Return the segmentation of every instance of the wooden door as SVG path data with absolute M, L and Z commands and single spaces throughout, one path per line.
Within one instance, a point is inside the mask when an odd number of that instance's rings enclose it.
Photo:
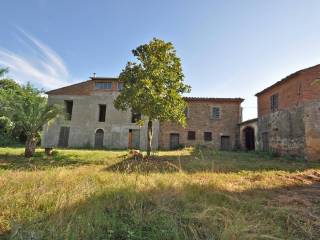
M 132 148 L 135 149 L 139 149 L 140 147 L 140 130 L 138 129 L 133 129 L 132 132 Z
M 230 136 L 221 136 L 221 150 L 226 151 L 231 150 L 231 145 Z
M 138 129 L 129 129 L 128 142 L 128 148 L 131 149 L 140 149 L 140 130 Z
M 171 134 L 170 135 L 170 149 L 173 150 L 179 148 L 179 134 L 173 133 Z
M 60 130 L 58 145 L 60 147 L 68 147 L 68 143 L 69 137 L 70 127 L 61 127 Z
M 102 129 L 98 129 L 95 134 L 95 148 L 103 148 L 103 147 L 104 131 Z
M 264 132 L 263 134 L 262 132 L 262 151 L 269 151 L 269 141 L 268 132 Z

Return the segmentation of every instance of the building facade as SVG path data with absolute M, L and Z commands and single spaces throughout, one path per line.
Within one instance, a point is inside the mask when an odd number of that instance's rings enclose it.
M 49 104 L 58 104 L 63 105 L 66 111 L 66 115 L 58 118 L 48 124 L 44 128 L 42 145 L 45 147 L 50 147 L 99 148 L 119 149 L 132 148 L 138 148 L 145 149 L 147 145 L 147 125 L 139 127 L 136 123 L 140 116 L 129 111 L 119 111 L 115 109 L 113 103 L 122 87 L 122 83 L 115 78 L 103 78 L 95 77 L 88 81 L 58 89 L 47 92 Z M 157 121 L 153 125 L 154 136 L 158 136 L 159 125 Z M 154 137 L 152 144 L 153 148 L 158 148 L 158 138 Z
M 231 150 L 238 147 L 239 131 L 238 125 L 241 121 L 241 102 L 244 100 L 240 98 L 185 98 L 187 105 L 186 113 L 187 123 L 185 128 L 180 125 L 172 122 L 160 122 L 159 133 L 159 149 L 174 149 L 183 146 L 191 146 L 202 145 L 224 150 Z
M 47 92 L 49 104 L 59 104 L 63 106 L 66 112 L 66 116 L 61 116 L 48 124 L 44 128 L 42 145 L 47 148 L 56 147 L 125 149 L 127 148 L 146 149 L 147 143 L 147 124 L 140 127 L 136 123 L 141 117 L 139 114 L 128 111 L 119 111 L 114 108 L 113 101 L 115 100 L 122 88 L 122 83 L 116 78 L 110 78 L 94 77 L 87 81 Z M 187 120 L 187 124 L 186 128 L 174 123 L 168 122 L 164 122 L 160 123 L 156 120 L 153 124 L 153 136 L 152 149 L 174 149 L 180 146 L 187 146 L 204 145 L 213 147 L 218 149 L 229 150 L 233 149 L 238 146 L 239 130 L 238 124 L 241 122 L 241 103 L 244 99 L 236 98 L 185 98 L 188 105 L 186 112 Z
M 309 160 L 320 160 L 320 83 L 319 79 L 320 75 L 320 64 L 312 67 L 298 71 L 290 75 L 271 86 L 256 94 L 258 103 L 258 141 L 260 150 L 276 152 L 280 154 L 287 154 L 295 156 L 303 157 Z

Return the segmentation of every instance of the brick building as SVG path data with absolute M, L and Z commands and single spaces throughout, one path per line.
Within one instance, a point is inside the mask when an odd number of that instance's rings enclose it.
M 188 106 L 186 110 L 187 124 L 185 128 L 173 122 L 160 122 L 159 131 L 159 148 L 164 149 L 173 149 L 181 145 L 186 146 L 206 145 L 217 149 L 228 150 L 234 149 L 238 145 L 239 131 L 238 125 L 241 121 L 241 108 L 240 106 L 243 99 L 239 98 L 194 98 L 185 98 Z
M 47 92 L 49 104 L 59 104 L 65 107 L 67 116 L 58 118 L 44 127 L 42 145 L 45 147 L 71 147 L 114 148 L 124 149 L 125 148 L 136 148 L 145 149 L 147 142 L 147 128 L 146 124 L 141 127 L 136 124 L 137 119 L 144 116 L 138 116 L 139 114 L 128 111 L 119 111 L 114 108 L 113 102 L 121 90 L 123 84 L 116 78 L 94 77 L 87 81 L 54 90 Z M 153 149 L 161 148 L 164 149 L 176 148 L 180 145 L 193 146 L 200 144 L 225 149 L 232 149 L 237 145 L 239 133 L 237 124 L 241 121 L 241 110 L 240 105 L 243 99 L 237 98 L 185 98 L 188 104 L 187 115 L 187 126 L 185 129 L 173 123 L 160 123 L 156 120 L 153 125 Z
M 320 73 L 320 64 L 312 67 L 298 71 L 277 82 L 271 86 L 256 94 L 258 103 L 258 141 L 260 150 L 269 150 L 282 154 L 286 154 L 303 157 L 309 160 L 320 160 L 320 85 L 319 81 Z

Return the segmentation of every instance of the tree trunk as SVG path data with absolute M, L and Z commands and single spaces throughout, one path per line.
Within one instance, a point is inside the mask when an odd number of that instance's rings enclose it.
M 27 136 L 27 137 L 25 145 L 25 154 L 24 154 L 26 158 L 28 158 L 32 157 L 35 152 L 36 144 L 37 144 L 37 140 L 34 134 L 33 134 L 29 136 Z
M 152 120 L 149 119 L 148 123 L 147 138 L 147 155 L 148 159 L 150 157 L 152 142 L 152 138 L 153 134 L 152 129 Z

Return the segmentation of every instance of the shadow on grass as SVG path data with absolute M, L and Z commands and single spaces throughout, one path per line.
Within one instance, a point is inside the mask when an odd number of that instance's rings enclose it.
M 39 152 L 35 153 L 33 157 L 28 159 L 23 156 L 23 154 L 11 154 L 13 153 L 0 154 L 0 169 L 7 170 L 23 170 L 27 171 L 36 170 L 45 170 L 49 168 L 60 167 L 74 167 L 86 165 L 101 165 L 105 164 L 105 161 L 101 160 L 94 161 L 90 159 L 84 160 L 79 157 L 62 153 L 60 151 L 56 151 L 52 156 L 46 156 L 43 152 Z
M 320 163 L 314 162 L 306 162 L 302 160 L 277 157 L 273 157 L 264 153 L 250 152 L 228 152 L 216 151 L 208 149 L 196 149 L 198 148 L 190 150 L 189 154 L 175 155 L 170 155 L 169 151 L 167 155 L 161 155 L 155 154 L 148 160 L 142 159 L 126 158 L 104 169 L 107 171 L 129 173 L 140 173 L 144 174 L 151 173 L 178 172 L 180 171 L 189 173 L 202 172 L 208 172 L 225 173 L 247 171 L 265 171 L 280 170 L 290 172 L 300 171 L 313 168 L 320 168 Z
M 88 197 L 83 201 L 46 214 L 40 213 L 38 218 L 13 223 L 11 232 L 6 235 L 10 239 L 320 239 L 320 222 L 318 205 L 320 193 L 320 175 L 314 175 L 308 184 L 283 188 L 265 189 L 256 188 L 241 192 L 226 191 L 209 184 L 186 183 L 181 186 L 156 186 L 148 190 L 139 190 L 134 183 L 125 187 L 110 188 L 101 193 Z M 311 176 L 300 176 L 303 178 Z

